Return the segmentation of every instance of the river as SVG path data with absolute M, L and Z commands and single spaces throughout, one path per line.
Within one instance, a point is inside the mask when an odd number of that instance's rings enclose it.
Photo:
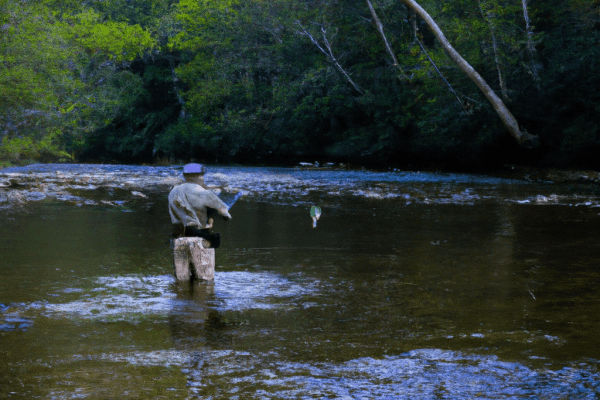
M 217 252 L 215 282 L 176 283 L 173 279 L 167 194 L 181 175 L 181 166 L 49 165 L 0 169 L 0 399 L 376 399 L 597 399 L 600 395 L 600 191 L 596 183 L 564 184 L 478 175 L 411 172 L 376 172 L 318 168 L 209 167 L 205 181 L 223 196 L 244 193 L 231 209 L 233 220 L 214 224 L 223 242 Z M 309 208 L 320 206 L 323 214 L 314 229 Z

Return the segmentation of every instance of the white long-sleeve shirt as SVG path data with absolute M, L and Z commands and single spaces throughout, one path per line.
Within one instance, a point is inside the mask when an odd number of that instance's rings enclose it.
M 173 224 L 181 224 L 185 227 L 196 227 L 200 229 L 211 228 L 208 222 L 208 209 L 215 209 L 220 215 L 231 220 L 231 216 L 228 211 L 228 206 L 213 192 L 193 183 L 184 183 L 172 189 L 168 197 L 171 220 Z

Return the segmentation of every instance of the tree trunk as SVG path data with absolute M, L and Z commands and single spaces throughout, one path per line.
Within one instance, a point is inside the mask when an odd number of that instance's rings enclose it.
M 502 101 L 479 74 L 462 57 L 450 44 L 441 30 L 429 14 L 414 0 L 400 0 L 405 4 L 423 18 L 441 44 L 453 60 L 463 71 L 479 88 L 490 103 L 498 115 L 509 132 L 517 141 L 521 145 L 528 148 L 533 148 L 539 146 L 539 137 L 529 134 L 526 130 L 520 129 L 518 123 L 515 118 Z
M 501 89 L 502 97 L 506 100 L 508 100 L 508 93 L 501 71 L 498 48 L 497 47 L 497 43 L 491 20 L 490 14 L 484 12 L 483 7 L 480 0 L 479 1 L 479 7 L 483 18 L 488 24 L 490 31 L 492 39 L 492 44 L 494 53 L 494 57 L 497 71 L 498 75 L 499 83 Z
M 173 87 L 173 89 L 177 97 L 179 103 L 181 107 L 179 118 L 184 118 L 185 116 L 185 103 L 179 89 L 178 84 L 178 79 L 175 70 L 174 62 L 172 57 L 170 57 L 169 60 L 170 67 L 171 71 L 171 75 Z
M 531 39 L 532 34 L 531 30 L 530 21 L 528 14 L 527 4 L 527 0 L 522 0 L 523 14 L 525 22 L 525 28 L 527 47 L 528 52 L 530 60 L 530 65 L 531 73 L 535 81 L 537 89 L 541 90 L 539 83 L 540 79 L 539 80 L 538 69 L 537 64 L 535 58 L 535 48 Z
M 367 5 L 371 13 L 375 25 L 383 40 L 387 50 L 391 57 L 393 62 L 393 66 L 397 68 L 404 74 L 404 72 L 401 67 L 396 58 L 395 54 L 392 49 L 386 37 L 383 29 L 383 25 L 378 17 L 374 8 L 370 0 L 366 0 Z
M 189 281 L 194 278 L 201 280 L 211 281 L 214 280 L 215 259 L 215 248 L 209 248 L 210 244 L 205 239 L 197 237 L 182 237 L 173 240 L 173 257 L 174 273 L 178 281 Z

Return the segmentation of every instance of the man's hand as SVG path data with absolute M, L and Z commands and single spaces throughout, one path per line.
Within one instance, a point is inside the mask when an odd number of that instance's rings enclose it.
M 219 214 L 223 217 L 224 220 L 228 220 L 232 219 L 232 217 L 229 213 L 227 208 L 222 208 L 218 210 Z

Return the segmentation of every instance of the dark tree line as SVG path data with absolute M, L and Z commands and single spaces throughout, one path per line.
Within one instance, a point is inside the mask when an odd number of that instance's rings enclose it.
M 562 166 L 599 167 L 600 79 L 596 62 L 600 61 L 600 4 L 595 0 L 383 0 L 247 1 L 217 0 L 90 0 L 86 2 L 46 0 L 28 1 L 0 0 L 0 159 L 10 163 L 24 160 L 149 162 L 197 159 L 208 162 L 283 163 L 310 160 L 346 161 L 379 166 L 435 165 L 474 166 L 513 162 Z

